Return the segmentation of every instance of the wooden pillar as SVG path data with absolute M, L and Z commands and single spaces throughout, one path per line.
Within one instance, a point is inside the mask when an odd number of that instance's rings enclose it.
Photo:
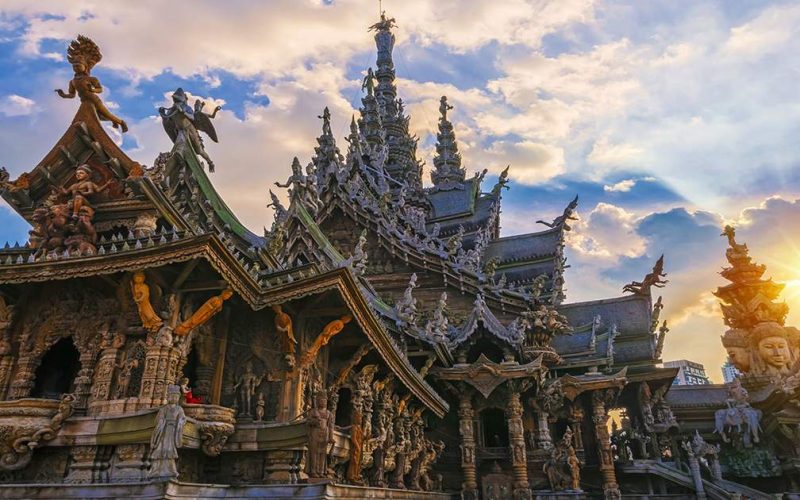
M 114 376 L 114 372 L 118 363 L 119 349 L 112 347 L 102 350 L 98 363 L 93 385 L 92 384 L 90 404 L 95 401 L 104 401 L 110 398 L 111 391 L 111 387 Z
M 610 500 L 620 499 L 621 495 L 616 477 L 610 438 L 607 424 L 609 417 L 606 407 L 607 402 L 610 397 L 614 395 L 614 389 L 607 389 L 592 392 L 592 414 L 599 458 L 599 467 L 602 477 L 602 485 L 605 499 Z
M 210 398 L 210 404 L 220 405 L 222 388 L 229 329 L 230 308 L 223 308 L 222 315 L 222 321 L 215 322 L 219 327 L 220 340 L 212 383 Z
M 513 480 L 513 496 L 514 500 L 527 500 L 531 498 L 531 493 L 529 487 L 527 465 L 527 461 L 524 438 L 524 431 L 522 422 L 523 408 L 521 403 L 519 394 L 516 392 L 510 392 L 507 406 L 507 411 L 509 439 L 509 443 L 511 451 L 511 456 Z
M 142 377 L 142 382 L 140 390 L 140 404 L 144 407 L 153 407 L 160 406 L 166 403 L 166 393 L 168 385 L 176 383 L 178 363 L 182 352 L 175 347 L 154 345 L 147 348 L 145 359 L 145 366 Z
M 16 372 L 12 380 L 8 395 L 8 399 L 19 399 L 29 397 L 34 386 L 34 381 L 36 366 L 38 359 L 31 354 L 27 354 L 19 357 L 18 359 Z
M 474 412 L 471 401 L 471 394 L 467 393 L 461 397 L 458 414 L 460 419 L 459 431 L 461 439 L 462 462 L 461 463 L 463 475 L 462 490 L 462 500 L 477 500 L 479 497 L 477 486 L 477 476 L 475 454 L 475 438 L 473 424 Z

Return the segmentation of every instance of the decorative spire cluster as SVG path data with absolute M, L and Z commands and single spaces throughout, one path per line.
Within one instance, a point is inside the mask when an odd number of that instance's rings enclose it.
M 762 279 L 766 269 L 766 265 L 753 263 L 746 244 L 738 244 L 735 239 L 735 228 L 726 225 L 722 234 L 728 239 L 729 247 L 726 251 L 726 258 L 731 265 L 719 273 L 732 284 L 718 288 L 713 294 L 720 299 L 725 323 L 732 328 L 751 328 L 762 322 L 774 322 L 783 325 L 788 311 L 788 304 L 775 302 L 785 285 Z
M 439 131 L 437 135 L 436 154 L 433 160 L 435 169 L 431 173 L 432 182 L 438 187 L 444 187 L 447 185 L 460 184 L 464 182 L 466 173 L 464 168 L 461 165 L 461 156 L 459 152 L 452 123 L 447 119 L 447 111 L 454 108 L 448 104 L 446 96 L 441 96 L 439 111 L 441 116 L 438 125 Z

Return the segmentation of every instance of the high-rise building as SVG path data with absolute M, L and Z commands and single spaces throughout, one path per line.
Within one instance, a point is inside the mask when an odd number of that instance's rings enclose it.
M 723 373 L 723 378 L 725 383 L 730 383 L 740 375 L 740 372 L 736 368 L 730 361 L 726 361 L 721 367 L 722 375 Z
M 711 384 L 702 364 L 687 360 L 677 360 L 664 362 L 664 367 L 671 368 L 679 368 L 679 372 L 673 381 L 673 385 L 698 385 Z

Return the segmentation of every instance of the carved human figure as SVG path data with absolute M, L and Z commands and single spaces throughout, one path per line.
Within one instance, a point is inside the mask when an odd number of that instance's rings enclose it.
M 183 397 L 184 403 L 189 404 L 202 404 L 202 397 L 196 396 L 193 395 L 193 391 L 189 385 L 190 381 L 188 377 L 182 377 L 180 381 L 180 386 Z
M 92 40 L 80 34 L 76 40 L 72 41 L 67 51 L 67 59 L 72 65 L 74 76 L 70 82 L 66 93 L 60 89 L 56 89 L 56 93 L 63 98 L 73 98 L 77 95 L 82 103 L 87 103 L 94 108 L 100 120 L 111 121 L 114 128 L 121 128 L 122 132 L 127 132 L 128 128 L 126 122 L 112 114 L 104 104 L 97 94 L 102 93 L 103 87 L 97 78 L 90 75 L 91 70 L 102 58 L 99 48 Z
M 743 373 L 749 373 L 752 366 L 748 338 L 748 331 L 745 330 L 732 328 L 725 332 L 722 338 L 722 342 L 728 355 L 729 360 L 737 369 Z
M 283 310 L 281 305 L 273 305 L 272 309 L 275 314 L 274 322 L 276 329 L 280 332 L 283 349 L 288 363 L 293 364 L 297 341 L 293 332 L 293 325 L 291 317 L 285 312 Z
M 792 360 L 792 353 L 787 339 L 782 327 L 775 323 L 774 326 L 768 327 L 760 325 L 754 329 L 753 333 L 758 339 L 758 354 L 764 363 L 769 374 L 785 374 L 789 372 L 789 367 Z
M 308 451 L 308 455 L 306 463 L 306 471 L 310 478 L 322 478 L 326 477 L 327 471 L 327 463 L 328 447 L 334 444 L 334 416 L 327 408 L 327 396 L 325 391 L 317 391 L 314 396 L 314 406 L 309 413 L 307 420 L 309 430 Z
M 143 271 L 138 271 L 133 274 L 131 285 L 133 299 L 137 306 L 140 318 L 145 329 L 154 332 L 158 330 L 164 322 L 156 313 L 150 301 L 150 291 L 149 287 L 146 283 L 146 277 Z
M 258 398 L 256 403 L 255 418 L 256 421 L 263 421 L 265 413 L 265 407 L 266 405 L 264 395 L 263 393 L 259 393 Z
M 126 397 L 133 370 L 139 366 L 139 359 L 133 358 L 126 361 L 116 366 L 119 370 L 117 378 L 116 395 L 116 399 L 121 399 Z
M 183 429 L 186 422 L 186 417 L 183 409 L 179 403 L 181 395 L 180 387 L 176 385 L 170 385 L 167 390 L 167 403 L 160 408 L 156 416 L 156 424 L 150 442 L 150 467 L 148 475 L 151 478 L 174 478 L 178 476 L 177 462 L 178 454 L 178 448 L 182 447 Z
M 251 415 L 252 407 L 252 399 L 263 379 L 264 375 L 259 376 L 254 373 L 251 363 L 247 363 L 243 372 L 239 377 L 234 387 L 234 391 L 238 392 L 239 400 L 239 409 L 243 415 Z
M 566 461 L 570 472 L 571 490 L 580 491 L 580 468 L 581 464 L 574 447 L 570 446 L 567 449 L 567 457 Z
M 231 298 L 233 294 L 233 289 L 227 288 L 218 295 L 210 298 L 191 315 L 191 317 L 183 322 L 175 328 L 175 333 L 179 336 L 183 336 L 189 333 L 193 329 L 206 323 L 215 315 L 221 311 L 225 301 Z
M 72 218 L 77 219 L 82 207 L 86 206 L 90 206 L 88 199 L 89 197 L 104 191 L 111 185 L 112 179 L 99 186 L 90 179 L 92 171 L 88 164 L 82 164 L 77 168 L 75 173 L 76 181 L 67 188 L 59 187 L 58 189 L 61 194 L 70 197 L 69 204 L 72 210 Z

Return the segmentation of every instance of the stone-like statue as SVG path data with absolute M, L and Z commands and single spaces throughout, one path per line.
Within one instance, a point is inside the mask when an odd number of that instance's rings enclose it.
M 726 331 L 722 338 L 722 342 L 727 352 L 729 361 L 733 364 L 736 369 L 743 373 L 749 373 L 752 363 L 747 330 L 733 328 Z
M 401 299 L 396 305 L 395 308 L 398 319 L 403 322 L 409 324 L 413 324 L 416 318 L 417 312 L 417 301 L 413 296 L 414 289 L 417 288 L 417 277 L 416 273 L 413 273 Z
M 364 78 L 362 84 L 362 90 L 366 90 L 368 96 L 374 95 L 374 84 L 375 76 L 373 72 L 372 68 L 368 68 L 367 74 Z
M 306 463 L 306 471 L 310 479 L 324 478 L 327 474 L 327 458 L 329 446 L 334 445 L 334 439 L 333 435 L 334 427 L 334 415 L 327 408 L 327 394 L 323 391 L 317 391 L 314 396 L 314 400 L 315 404 L 309 413 L 307 421 L 309 430 L 309 434 L 308 455 Z
M 439 113 L 440 111 L 440 120 L 445 121 L 447 120 L 447 111 L 453 109 L 453 106 L 448 104 L 446 96 L 442 96 L 440 100 Z
M 664 271 L 664 255 L 661 255 L 654 266 L 651 272 L 647 274 L 641 282 L 633 281 L 623 287 L 623 292 L 630 292 L 637 295 L 649 295 L 651 287 L 663 288 L 668 281 L 664 279 L 667 275 Z
M 156 479 L 169 479 L 178 477 L 177 461 L 178 457 L 178 448 L 182 447 L 183 429 L 186 422 L 186 417 L 183 409 L 179 403 L 181 395 L 180 387 L 176 385 L 170 385 L 167 390 L 167 404 L 160 408 L 156 417 L 156 425 L 150 440 L 150 466 L 148 477 Z
M 537 220 L 536 222 L 547 226 L 551 228 L 562 228 L 566 231 L 570 231 L 569 220 L 577 220 L 577 217 L 574 215 L 577 208 L 578 200 L 578 195 L 570 202 L 561 215 L 555 218 L 552 222 L 548 222 L 541 220 Z
M 102 93 L 103 87 L 98 79 L 90 75 L 91 70 L 102 58 L 99 48 L 90 38 L 80 35 L 72 41 L 67 50 L 67 59 L 72 65 L 74 72 L 73 78 L 70 82 L 66 93 L 60 89 L 56 89 L 56 93 L 63 98 L 73 98 L 77 95 L 82 103 L 86 103 L 94 108 L 100 120 L 112 122 L 113 128 L 120 128 L 123 133 L 127 132 L 128 127 L 125 121 L 117 117 L 109 111 L 97 94 Z
M 162 107 L 158 109 L 165 130 L 173 143 L 177 143 L 179 139 L 189 142 L 195 153 L 199 155 L 206 160 L 210 172 L 214 172 L 214 164 L 204 148 L 202 139 L 198 131 L 204 131 L 214 142 L 218 142 L 217 135 L 211 120 L 216 117 L 217 112 L 221 109 L 218 105 L 210 115 L 202 112 L 205 102 L 196 99 L 193 109 L 188 103 L 188 97 L 182 88 L 178 88 L 172 95 L 173 104 L 169 109 Z
M 145 329 L 152 332 L 157 331 L 164 322 L 156 313 L 150 301 L 150 291 L 149 287 L 146 283 L 146 278 L 144 272 L 138 271 L 133 274 L 131 285 L 133 299 L 137 306 L 140 318 Z
M 772 322 L 763 322 L 755 326 L 752 330 L 751 335 L 754 342 L 756 341 L 757 353 L 764 371 L 767 375 L 776 376 L 784 376 L 789 374 L 791 366 L 794 361 L 794 357 L 789 342 L 789 337 L 785 328 L 778 323 Z
M 715 432 L 719 433 L 722 439 L 726 443 L 730 442 L 729 431 L 735 428 L 737 433 L 741 436 L 742 445 L 746 448 L 752 447 L 752 443 L 758 443 L 760 439 L 760 421 L 762 414 L 761 410 L 752 408 L 749 403 L 749 396 L 747 390 L 741 385 L 741 381 L 737 377 L 728 387 L 727 408 L 715 411 Z
M 121 399 L 126 397 L 133 370 L 139 366 L 139 360 L 135 358 L 131 358 L 116 366 L 119 370 L 117 377 L 116 396 L 117 399 Z
M 192 330 L 208 322 L 211 318 L 222 310 L 223 303 L 232 297 L 233 293 L 232 289 L 228 288 L 222 291 L 220 295 L 212 297 L 206 301 L 203 305 L 194 312 L 191 317 L 183 322 L 175 328 L 175 334 L 182 336 L 186 335 Z
M 263 393 L 259 393 L 258 398 L 256 403 L 255 418 L 256 421 L 263 421 L 265 413 L 265 407 L 266 405 L 264 395 Z
M 251 415 L 252 408 L 252 399 L 265 376 L 263 375 L 259 376 L 254 373 L 251 363 L 247 363 L 243 372 L 239 377 L 234 386 L 234 391 L 238 392 L 239 409 L 241 414 L 247 416 Z

